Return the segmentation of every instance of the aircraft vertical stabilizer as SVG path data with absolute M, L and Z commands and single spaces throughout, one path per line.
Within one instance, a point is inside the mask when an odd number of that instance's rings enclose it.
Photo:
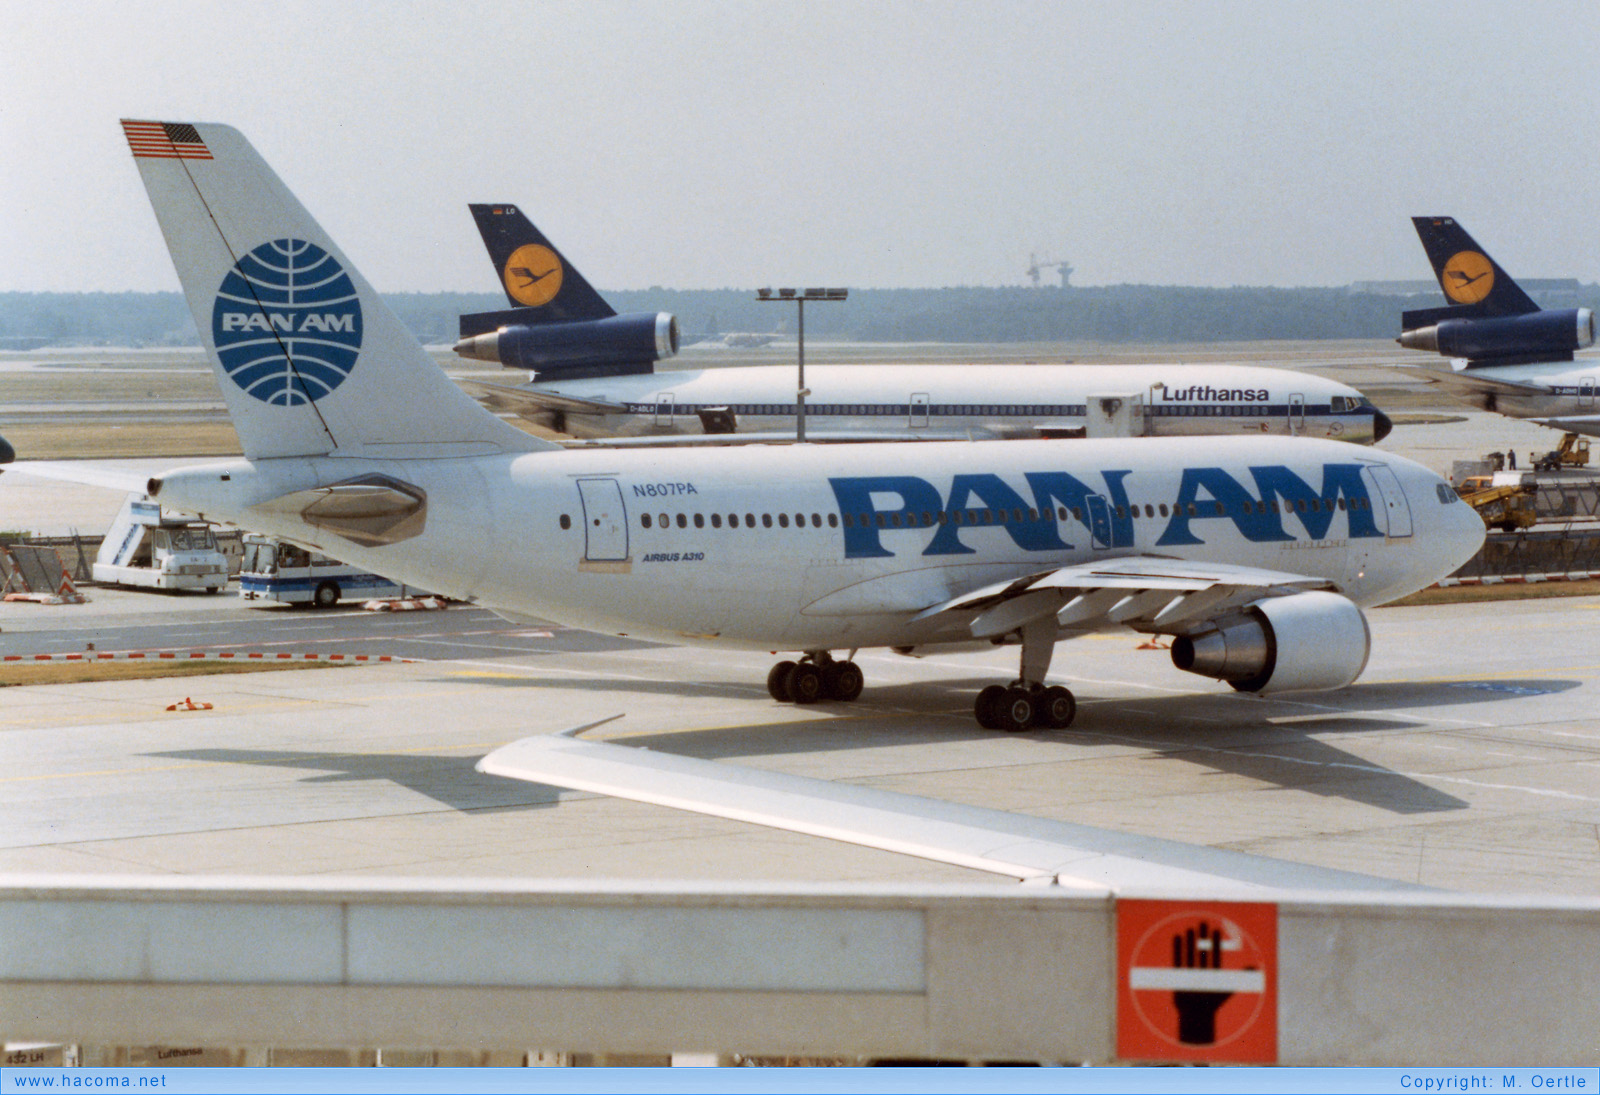
M 1478 316 L 1483 317 L 1521 315 L 1540 311 L 1539 307 L 1461 226 L 1449 216 L 1412 217 L 1413 223 L 1444 293 L 1454 307 L 1451 311 L 1454 316 Z
M 123 120 L 123 126 L 247 458 L 330 454 L 383 457 L 474 455 L 550 447 L 488 413 L 453 384 L 238 130 L 227 126 Z
M 512 308 L 524 310 L 518 320 L 528 325 L 608 318 L 617 314 L 579 272 L 515 205 L 502 204 L 470 204 L 469 208 Z

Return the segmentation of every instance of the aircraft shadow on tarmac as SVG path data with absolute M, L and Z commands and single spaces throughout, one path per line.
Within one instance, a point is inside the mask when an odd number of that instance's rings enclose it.
M 1464 809 L 1470 804 L 1407 774 L 1384 768 L 1315 735 L 1408 731 L 1434 724 L 1402 716 L 1370 717 L 1376 711 L 1501 702 L 1566 691 L 1580 684 L 1573 680 L 1507 679 L 1457 682 L 1394 682 L 1355 686 L 1316 702 L 1323 714 L 1277 723 L 1286 707 L 1269 699 L 1216 693 L 1165 695 L 1085 704 L 1072 728 L 1062 731 L 1034 731 L 1018 737 L 1044 745 L 1089 746 L 1111 742 L 1150 749 L 1163 758 L 1319 796 L 1347 800 L 1398 814 L 1422 814 Z M 993 680 L 982 678 L 883 686 L 854 704 L 818 704 L 815 719 L 627 735 L 618 743 L 707 760 L 995 740 L 997 734 L 973 727 L 966 706 L 976 689 Z M 515 810 L 556 805 L 561 789 L 476 773 L 477 756 L 348 753 L 225 749 L 190 749 L 148 754 L 162 758 L 298 769 L 316 773 L 301 782 L 312 784 L 383 780 L 403 786 L 460 812 Z M 488 678 L 484 684 L 592 687 L 610 690 L 751 698 L 752 686 L 674 682 L 585 682 L 581 679 Z M 1072 758 L 1040 752 L 1035 761 L 1049 763 Z
M 213 763 L 226 763 L 302 770 L 315 773 L 300 781 L 303 785 L 385 781 L 407 788 L 460 812 L 495 812 L 554 806 L 563 791 L 558 788 L 482 774 L 474 769 L 480 755 L 466 756 L 254 750 L 214 748 L 177 750 L 145 754 L 154 757 Z
M 1331 697 L 1310 697 L 1320 711 L 1287 723 L 1270 721 L 1296 710 L 1266 698 L 1215 692 L 1084 703 L 1072 728 L 1064 731 L 1032 731 L 1020 737 L 1043 744 L 1092 746 L 1110 741 L 1154 750 L 1160 757 L 1323 797 L 1343 799 L 1397 814 L 1424 814 L 1466 809 L 1469 803 L 1407 774 L 1385 768 L 1322 739 L 1321 735 L 1410 731 L 1438 724 L 1380 712 L 1498 702 L 1567 691 L 1580 685 L 1573 680 L 1496 679 L 1459 682 L 1387 683 L 1354 686 Z M 964 705 L 987 677 L 882 687 L 869 693 L 858 704 L 818 704 L 816 719 L 627 736 L 624 744 L 710 760 L 729 758 L 952 743 L 994 739 L 994 732 L 973 729 Z M 1041 764 L 1067 758 L 1038 755 Z

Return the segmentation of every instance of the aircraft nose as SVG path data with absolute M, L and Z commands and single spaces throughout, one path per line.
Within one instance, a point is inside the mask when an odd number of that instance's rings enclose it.
M 1393 421 L 1380 410 L 1374 407 L 1373 412 L 1373 434 L 1375 443 L 1383 440 L 1393 430 Z
M 11 463 L 15 458 L 15 450 L 4 438 L 0 438 L 0 464 Z

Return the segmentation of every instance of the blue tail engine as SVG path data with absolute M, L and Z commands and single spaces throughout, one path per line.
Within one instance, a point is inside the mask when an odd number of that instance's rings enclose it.
M 1572 360 L 1575 351 L 1595 342 L 1595 317 L 1589 308 L 1543 311 L 1452 217 L 1414 217 L 1412 221 L 1450 306 L 1403 312 L 1400 345 L 1467 360 L 1470 365 L 1499 365 Z
M 512 309 L 460 316 L 460 340 L 453 349 L 461 356 L 534 372 L 543 380 L 574 379 L 651 373 L 655 362 L 675 355 L 680 344 L 677 320 L 668 313 L 618 314 L 515 205 L 471 204 L 470 208 Z

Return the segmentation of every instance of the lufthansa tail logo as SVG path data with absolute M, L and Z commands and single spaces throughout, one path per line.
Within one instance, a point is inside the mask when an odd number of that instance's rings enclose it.
M 548 303 L 558 295 L 563 281 L 563 267 L 557 255 L 550 248 L 537 244 L 527 244 L 517 249 L 507 261 L 503 270 L 503 278 L 506 289 L 513 299 L 528 307 L 537 307 Z
M 1492 265 L 1485 255 L 1475 251 L 1460 251 L 1450 257 L 1440 274 L 1441 285 L 1448 298 L 1459 304 L 1475 304 L 1486 298 L 1493 289 L 1495 279 Z

